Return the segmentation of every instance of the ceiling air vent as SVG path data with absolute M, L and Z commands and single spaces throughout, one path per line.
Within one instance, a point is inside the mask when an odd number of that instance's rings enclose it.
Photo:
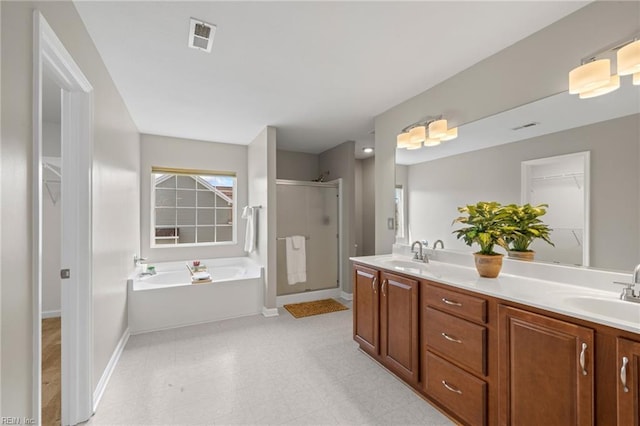
M 211 52 L 213 39 L 216 31 L 216 26 L 208 23 L 191 18 L 190 20 L 189 43 L 189 47 L 196 49 L 202 50 L 207 52 Z
M 535 126 L 541 124 L 537 122 L 530 122 L 517 127 L 512 128 L 512 130 L 516 131 L 519 130 Z

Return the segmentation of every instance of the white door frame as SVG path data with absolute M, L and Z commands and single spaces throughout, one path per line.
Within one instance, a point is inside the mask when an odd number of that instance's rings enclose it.
M 40 12 L 36 10 L 34 14 L 33 103 L 33 333 L 33 416 L 37 424 L 41 423 L 41 348 L 42 220 L 42 81 L 44 71 L 62 88 L 62 197 L 61 267 L 71 271 L 70 278 L 63 281 L 61 294 L 62 330 L 62 401 L 61 412 L 63 425 L 73 425 L 86 420 L 93 414 L 92 369 L 92 290 L 91 263 L 92 259 L 91 208 L 93 125 L 92 113 L 93 97 L 93 88 Z

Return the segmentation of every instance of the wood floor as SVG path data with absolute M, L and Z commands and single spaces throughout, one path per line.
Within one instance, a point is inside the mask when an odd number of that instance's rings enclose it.
M 50 318 L 42 320 L 42 421 L 42 425 L 47 426 L 54 425 L 59 426 L 61 423 L 61 318 Z

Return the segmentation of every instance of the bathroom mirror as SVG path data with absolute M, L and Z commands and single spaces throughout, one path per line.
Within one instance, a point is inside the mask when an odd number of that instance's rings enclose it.
M 407 236 L 404 241 L 426 239 L 431 242 L 442 238 L 447 249 L 475 252 L 478 247 L 468 247 L 453 235 L 452 221 L 458 214 L 457 207 L 481 201 L 497 201 L 505 204 L 522 202 L 521 163 L 534 160 L 588 151 L 590 156 L 591 188 L 585 213 L 591 220 L 585 232 L 589 235 L 590 246 L 587 252 L 580 257 L 544 256 L 547 260 L 559 263 L 586 265 L 596 268 L 629 271 L 640 259 L 640 123 L 640 88 L 625 79 L 619 90 L 600 97 L 583 100 L 564 92 L 473 122 L 459 126 L 459 137 L 436 147 L 396 151 L 396 184 L 405 187 Z M 583 214 L 569 211 L 568 216 Z

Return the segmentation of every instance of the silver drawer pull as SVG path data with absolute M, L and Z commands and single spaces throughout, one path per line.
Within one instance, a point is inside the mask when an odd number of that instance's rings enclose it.
M 462 340 L 457 339 L 446 334 L 447 333 L 442 332 L 441 334 L 446 340 L 457 343 L 462 343 Z
M 450 391 L 461 395 L 462 393 L 462 391 L 450 385 L 444 380 L 442 380 L 442 384 L 446 389 Z
M 579 361 L 582 372 L 583 375 L 587 375 L 586 364 L 585 360 L 587 345 L 586 343 L 582 343 L 582 349 L 579 357 Z
M 442 298 L 441 301 L 448 305 L 451 305 L 461 307 L 462 305 L 462 303 L 461 303 L 444 298 Z
M 620 372 L 620 379 L 623 387 L 623 391 L 626 393 L 630 391 L 627 385 L 627 367 L 629 360 L 627 357 L 623 357 L 622 360 L 622 366 Z

